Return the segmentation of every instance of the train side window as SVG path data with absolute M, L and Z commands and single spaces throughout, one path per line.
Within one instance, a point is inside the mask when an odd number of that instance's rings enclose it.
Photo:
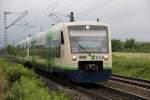
M 63 31 L 61 31 L 61 44 L 64 44 L 64 38 Z

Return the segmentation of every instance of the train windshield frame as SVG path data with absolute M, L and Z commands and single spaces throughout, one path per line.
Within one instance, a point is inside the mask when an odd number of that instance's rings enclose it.
M 72 54 L 73 53 L 108 53 L 109 51 L 109 47 L 108 34 L 108 30 L 107 26 L 90 25 L 78 25 L 74 26 L 68 26 L 68 30 L 70 39 L 70 45 Z

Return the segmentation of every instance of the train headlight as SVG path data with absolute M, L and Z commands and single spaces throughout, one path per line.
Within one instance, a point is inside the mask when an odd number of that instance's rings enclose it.
M 86 27 L 87 30 L 91 28 L 90 27 L 88 24 Z
M 106 55 L 105 54 L 104 59 L 107 59 L 109 57 Z
M 106 55 L 104 55 L 104 60 L 108 60 L 108 56 Z
M 76 57 L 77 58 L 74 54 L 72 57 L 73 62 L 74 61 L 76 61 Z

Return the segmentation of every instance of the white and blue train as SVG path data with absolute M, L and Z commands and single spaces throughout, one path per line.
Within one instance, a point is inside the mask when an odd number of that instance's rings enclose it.
M 75 82 L 89 83 L 94 82 L 99 82 L 108 80 L 112 72 L 112 62 L 111 43 L 111 39 L 109 29 L 109 27 L 105 24 L 101 22 L 89 21 L 91 22 L 75 22 L 59 23 L 55 25 L 47 32 L 41 32 L 36 35 L 32 37 L 28 37 L 28 38 L 18 43 L 16 47 L 17 52 L 16 57 L 21 60 L 24 60 L 25 62 L 29 62 L 33 64 L 38 65 L 37 68 L 52 73 L 54 73 L 69 79 Z

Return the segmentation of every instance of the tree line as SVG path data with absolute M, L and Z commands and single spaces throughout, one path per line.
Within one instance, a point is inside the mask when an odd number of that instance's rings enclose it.
M 112 52 L 137 52 L 146 53 L 150 53 L 150 42 L 137 42 L 135 39 L 131 38 L 132 39 L 127 39 L 124 41 L 122 41 L 118 39 L 112 39 Z

